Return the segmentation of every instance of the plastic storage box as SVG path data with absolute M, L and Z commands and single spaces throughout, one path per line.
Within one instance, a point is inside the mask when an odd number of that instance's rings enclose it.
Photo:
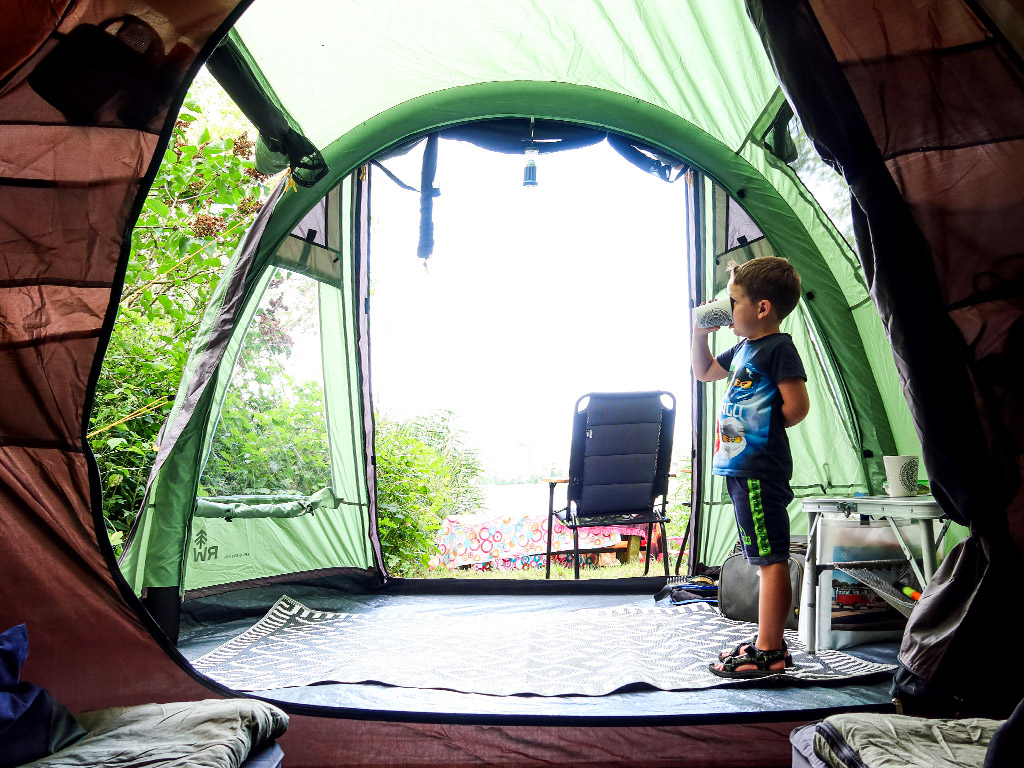
M 933 522 L 942 518 L 942 511 L 930 496 L 898 497 L 823 498 L 803 500 L 803 508 L 809 518 L 809 545 L 800 612 L 800 637 L 811 652 L 820 649 L 839 649 L 865 643 L 900 639 L 907 618 L 879 596 L 877 592 L 846 573 L 825 566 L 841 563 L 861 563 L 886 584 L 901 580 L 922 588 L 934 571 L 937 561 Z

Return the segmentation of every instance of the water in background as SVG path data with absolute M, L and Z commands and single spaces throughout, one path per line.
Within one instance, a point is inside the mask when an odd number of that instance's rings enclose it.
M 547 516 L 549 496 L 549 485 L 545 483 L 532 483 L 528 484 L 495 484 L 482 486 L 486 507 L 479 509 L 479 514 L 491 516 L 522 516 L 527 515 L 541 519 Z M 565 504 L 566 484 L 560 484 L 556 487 L 555 498 L 555 509 L 561 509 Z

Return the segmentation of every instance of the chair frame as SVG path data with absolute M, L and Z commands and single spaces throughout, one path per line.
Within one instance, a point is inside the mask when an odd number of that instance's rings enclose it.
M 589 527 L 609 527 L 642 524 L 647 524 L 647 541 L 644 576 L 649 573 L 654 523 L 659 524 L 664 550 L 663 561 L 666 577 L 669 576 L 667 531 L 665 524 L 670 521 L 667 515 L 667 496 L 676 406 L 676 399 L 669 391 L 658 391 L 611 393 L 587 393 L 576 401 L 573 424 L 573 432 L 568 479 L 547 478 L 549 489 L 546 578 L 550 578 L 553 528 L 555 517 L 573 531 L 574 578 L 579 579 L 579 529 Z M 651 483 L 649 502 L 643 509 L 595 514 L 588 514 L 580 508 L 585 483 L 584 464 L 590 407 L 595 401 L 634 400 L 641 398 L 658 398 L 661 406 L 661 419 L 655 470 Z M 566 508 L 555 511 L 554 497 L 556 484 L 568 482 Z M 666 405 L 664 398 L 668 397 L 672 406 Z M 581 404 L 586 400 L 587 404 L 581 410 Z

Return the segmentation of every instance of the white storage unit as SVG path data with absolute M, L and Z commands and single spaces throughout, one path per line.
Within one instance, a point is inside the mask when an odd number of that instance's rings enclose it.
M 943 513 L 931 496 L 904 497 L 862 497 L 806 499 L 801 503 L 808 516 L 808 552 L 800 619 L 800 636 L 812 654 L 819 648 L 839 649 L 863 643 L 899 639 L 906 619 L 873 590 L 844 573 L 828 566 L 839 563 L 849 566 L 857 564 L 882 578 L 891 580 L 898 572 L 909 569 L 922 589 L 933 574 L 938 560 L 937 549 L 948 525 L 944 526 L 937 540 L 933 528 L 934 521 L 943 519 Z

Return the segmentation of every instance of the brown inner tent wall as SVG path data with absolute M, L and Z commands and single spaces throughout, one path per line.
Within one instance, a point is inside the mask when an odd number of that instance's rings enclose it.
M 117 573 L 100 514 L 99 479 L 85 439 L 90 399 L 120 293 L 130 231 L 166 142 L 160 136 L 175 113 L 210 39 L 225 32 L 235 10 L 234 2 L 181 3 L 79 2 L 66 9 L 55 2 L 43 17 L 4 11 L 0 44 L 7 75 L 0 85 L 0 377 L 4 399 L 0 408 L 0 499 L 4 533 L 0 547 L 0 625 L 27 624 L 31 652 L 23 676 L 46 687 L 73 710 L 139 703 L 164 697 L 203 698 L 211 693 L 192 680 L 151 635 L 152 623 L 135 613 L 140 607 Z
M 1024 679 L 1016 670 L 989 682 L 971 670 L 977 637 L 1009 636 L 1012 624 L 1003 602 L 1005 586 L 1018 580 L 1024 551 L 1024 491 L 1020 471 L 1024 454 L 1024 389 L 1020 373 L 1024 350 L 1024 235 L 1019 223 L 1024 194 L 1019 181 L 1024 170 L 1024 108 L 1021 49 L 1024 21 L 1019 10 L 998 2 L 903 3 L 898 0 L 851 3 L 748 0 L 748 7 L 790 100 L 822 155 L 843 172 L 851 188 L 858 253 L 872 296 L 884 322 L 919 437 L 933 493 L 947 514 L 971 527 L 973 533 L 941 567 L 909 623 L 899 658 L 905 669 L 896 677 L 903 697 L 931 710 L 988 712 L 1004 718 L 1019 699 Z
M 227 695 L 192 675 L 118 576 L 100 516 L 99 479 L 84 437 L 92 392 L 123 280 L 127 238 L 188 81 L 241 9 L 232 2 L 84 1 L 48 4 L 37 16 L 6 11 L 0 17 L 0 376 L 4 398 L 0 407 L 0 628 L 26 622 L 31 646 L 23 677 L 46 687 L 73 710 Z M 881 0 L 865 3 L 747 1 L 796 110 L 826 155 L 842 167 L 855 193 L 861 258 L 877 305 L 887 325 L 936 490 L 945 509 L 979 533 L 941 569 L 904 644 L 904 662 L 922 681 L 939 680 L 950 690 L 968 683 L 947 670 L 973 670 L 967 638 L 988 628 L 977 619 L 991 612 L 995 587 L 1024 544 L 1020 462 L 1024 432 L 1020 364 L 1024 349 L 1020 219 L 1023 123 L 1020 61 L 1020 17 L 1008 3 L 949 0 L 921 3 Z M 354 714 L 296 710 L 283 744 L 291 766 L 403 764 L 521 764 L 744 765 L 754 758 L 788 762 L 787 723 L 758 726 L 740 743 L 731 725 L 649 726 L 592 738 L 598 727 L 405 724 L 353 720 Z M 962 595 L 952 578 L 969 566 L 985 586 Z M 126 23 L 135 48 L 111 44 Z M 951 614 L 963 619 L 961 629 L 949 628 Z

